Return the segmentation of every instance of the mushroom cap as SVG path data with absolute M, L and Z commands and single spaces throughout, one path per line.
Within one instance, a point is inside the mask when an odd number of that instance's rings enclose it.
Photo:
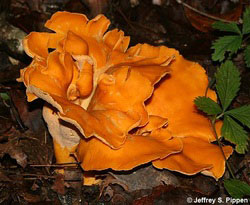
M 116 149 L 121 147 L 124 143 L 127 137 L 129 131 L 136 127 L 145 125 L 148 121 L 148 115 L 145 109 L 144 101 L 150 97 L 153 91 L 154 82 L 158 81 L 158 79 L 151 81 L 149 80 L 141 74 L 144 70 L 131 67 L 124 67 L 116 69 L 110 74 L 104 74 L 102 77 L 92 98 L 89 106 L 87 110 L 76 104 L 62 97 L 44 92 L 34 86 L 32 88 L 32 92 L 36 93 L 36 95 L 50 103 L 60 111 L 59 115 L 61 119 L 70 123 L 74 124 L 85 138 L 89 138 L 94 136 L 111 147 Z M 168 71 L 168 67 L 162 67 L 160 72 L 155 72 L 159 79 L 160 78 Z M 157 70 L 157 68 L 148 66 L 148 69 L 144 68 L 146 73 L 153 69 Z
M 188 175 L 193 175 L 200 172 L 213 177 L 217 179 L 223 176 L 225 169 L 225 161 L 221 151 L 220 147 L 214 144 L 212 144 L 205 140 L 200 138 L 191 136 L 186 136 L 188 137 L 181 138 L 183 144 L 183 148 L 180 153 L 172 154 L 165 158 L 164 159 L 156 160 L 153 163 L 154 167 L 161 169 L 164 168 L 182 173 Z M 226 158 L 227 158 L 232 154 L 233 150 L 231 146 L 224 146 L 223 148 Z
M 130 170 L 137 166 L 150 162 L 156 159 L 161 159 L 171 154 L 180 152 L 183 149 L 181 140 L 177 138 L 173 138 L 166 130 L 158 129 L 149 135 L 145 136 L 137 135 L 128 135 L 127 139 L 121 148 L 117 150 L 115 150 L 106 145 L 96 138 L 86 139 L 81 140 L 77 152 L 78 159 L 81 163 L 81 165 L 84 170 L 103 170 L 107 169 L 118 170 Z
M 50 103 L 56 107 L 55 102 L 60 105 L 59 110 L 64 112 L 59 114 L 61 119 L 74 124 L 79 128 L 84 137 L 88 138 L 95 136 L 100 140 L 113 148 L 118 148 L 125 142 L 128 132 L 135 127 L 147 125 L 148 120 L 148 115 L 145 109 L 144 101 L 150 97 L 157 82 L 169 72 L 168 65 L 174 57 L 173 55 L 162 55 L 161 48 L 156 48 L 146 44 L 136 46 L 125 53 L 129 42 L 129 38 L 125 37 L 123 32 L 116 29 L 105 34 L 109 22 L 105 17 L 101 15 L 89 21 L 82 15 L 65 12 L 60 12 L 53 15 L 51 19 L 46 23 L 46 27 L 56 32 L 51 34 L 41 33 L 32 33 L 24 40 L 27 52 L 34 58 L 31 65 L 21 71 L 21 79 L 27 87 L 28 101 L 34 100 L 38 96 L 48 101 L 47 96 L 51 97 Z M 34 42 L 39 39 L 44 42 L 38 45 L 38 50 L 35 49 Z M 69 110 L 74 110 L 74 114 L 66 114 L 64 106 Z M 67 18 L 73 15 L 71 26 L 70 26 Z M 48 53 L 49 47 L 55 48 L 54 52 Z M 121 57 L 119 62 L 116 61 L 116 56 Z M 63 25 L 59 26 L 63 21 Z
M 72 79 L 78 71 L 72 59 L 68 53 L 61 53 L 54 51 L 48 55 L 47 59 L 39 60 L 35 58 L 30 65 L 21 71 L 21 78 L 27 88 L 30 86 L 34 86 L 39 88 L 45 92 L 54 94 L 62 97 L 67 99 L 67 91 L 72 81 Z M 28 92 L 28 88 L 27 90 L 28 102 L 34 100 L 33 95 L 37 97 L 35 93 Z M 29 93 L 31 95 L 31 99 L 30 97 Z
M 156 87 L 152 96 L 146 104 L 146 109 L 150 115 L 153 115 L 168 119 L 168 124 L 167 129 L 173 137 L 181 138 L 183 145 L 183 149 L 180 153 L 171 155 L 161 160 L 157 160 L 153 162 L 153 165 L 158 168 L 166 168 L 190 175 L 202 172 L 212 176 L 217 179 L 221 177 L 225 170 L 225 162 L 221 150 L 217 145 L 211 144 L 211 141 L 216 141 L 209 119 L 203 113 L 199 112 L 194 103 L 196 97 L 204 95 L 208 85 L 208 80 L 204 69 L 198 64 L 184 59 L 175 49 L 168 49 L 167 52 L 171 53 L 175 56 L 175 60 L 170 63 L 171 74 L 162 79 Z M 232 154 L 232 148 L 226 145 L 223 149 L 227 158 Z M 216 93 L 210 89 L 208 89 L 207 96 L 216 101 Z M 216 131 L 220 136 L 220 131 L 222 124 L 221 120 L 216 123 Z
M 194 136 L 205 139 L 208 141 L 214 141 L 215 137 L 208 118 L 198 110 L 193 101 L 197 96 L 204 96 L 208 85 L 208 79 L 204 69 L 197 63 L 186 60 L 176 50 L 172 49 L 166 48 L 166 52 L 171 53 L 175 56 L 175 59 L 169 66 L 171 73 L 157 85 L 152 96 L 148 102 L 146 102 L 146 108 L 149 115 L 154 115 L 169 119 L 168 120 L 168 129 L 172 134 L 173 136 L 178 137 Z M 206 95 L 215 101 L 216 101 L 216 93 L 209 88 Z M 221 122 L 217 122 L 217 131 L 220 133 Z
M 34 59 L 29 66 L 21 70 L 18 81 L 23 82 L 27 88 L 28 102 L 40 97 L 55 108 L 51 109 L 44 108 L 44 116 L 53 137 L 56 157 L 59 162 L 70 160 L 69 153 L 74 152 L 77 146 L 76 155 L 85 170 L 101 170 L 110 168 L 116 170 L 128 170 L 140 165 L 153 161 L 153 165 L 158 168 L 165 168 L 190 175 L 200 172 L 217 178 L 221 177 L 225 169 L 225 160 L 218 146 L 210 143 L 216 140 L 208 119 L 204 114 L 198 111 L 193 102 L 196 97 L 204 95 L 208 85 L 208 80 L 204 69 L 196 63 L 184 59 L 176 50 L 161 46 L 157 47 L 146 44 L 138 44 L 128 49 L 130 37 L 124 36 L 124 32 L 116 29 L 106 32 L 110 22 L 103 14 L 89 21 L 85 15 L 66 12 L 57 12 L 44 25 L 55 33 L 44 33 L 32 32 L 23 41 L 25 52 Z M 216 93 L 208 88 L 207 96 L 216 101 Z M 228 158 L 232 152 L 232 148 L 226 145 L 223 149 Z M 222 124 L 219 120 L 215 126 L 219 134 Z M 49 53 L 49 48 L 55 49 Z

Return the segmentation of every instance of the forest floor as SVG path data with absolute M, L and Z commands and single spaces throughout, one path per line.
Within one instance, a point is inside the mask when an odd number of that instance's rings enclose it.
M 0 204 L 61 204 L 65 205 L 78 204 L 132 204 L 136 205 L 165 204 L 187 204 L 187 198 L 191 196 L 192 199 L 204 197 L 214 199 L 229 197 L 223 186 L 223 179 L 216 181 L 212 178 L 199 174 L 192 176 L 187 176 L 166 170 L 162 171 L 157 170 L 148 165 L 143 166 L 129 172 L 115 175 L 124 183 L 114 180 L 110 172 L 98 173 L 105 178 L 103 185 L 87 186 L 82 186 L 82 170 L 78 167 L 73 168 L 66 165 L 57 165 L 54 156 L 52 139 L 42 118 L 43 101 L 37 100 L 31 103 L 27 103 L 24 84 L 15 81 L 19 76 L 19 70 L 27 66 L 32 61 L 24 52 L 21 45 L 21 39 L 31 31 L 46 31 L 43 26 L 53 13 L 59 10 L 82 13 L 86 14 L 90 19 L 101 11 L 111 20 L 111 28 L 120 28 L 127 36 L 131 36 L 131 46 L 140 43 L 148 43 L 154 45 L 164 45 L 177 49 L 187 59 L 198 62 L 205 68 L 210 79 L 212 79 L 218 65 L 211 60 L 211 43 L 222 34 L 211 29 L 211 19 L 207 20 L 203 15 L 199 16 L 196 12 L 189 10 L 183 5 L 174 0 L 162 0 L 160 5 L 155 5 L 149 0 L 142 1 L 112 0 L 102 1 L 102 4 L 86 3 L 92 1 L 76 0 L 69 1 L 65 0 L 1 0 L 0 5 L 0 111 Z M 233 4 L 231 0 L 218 1 L 214 0 L 207 5 L 206 0 L 200 0 L 197 6 L 197 1 L 184 1 L 208 14 L 223 13 L 240 17 L 245 6 L 250 5 L 249 1 L 237 1 Z M 240 91 L 232 106 L 236 107 L 246 104 L 250 104 L 250 69 L 245 67 L 243 57 L 240 53 L 233 59 L 240 71 L 242 79 Z M 239 179 L 249 183 L 249 154 L 241 155 L 235 153 L 228 159 Z M 65 168 L 65 176 L 56 173 L 57 168 Z M 229 174 L 227 170 L 223 178 L 228 178 Z M 128 189 L 129 185 L 134 187 Z M 220 18 L 225 17 L 221 14 Z

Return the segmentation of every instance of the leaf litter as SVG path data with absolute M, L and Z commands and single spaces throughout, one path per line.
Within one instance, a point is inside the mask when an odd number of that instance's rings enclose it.
M 55 160 L 53 155 L 52 142 L 41 117 L 41 103 L 35 106 L 26 103 L 26 99 L 22 97 L 23 88 L 12 82 L 19 75 L 17 71 L 29 62 L 18 53 L 19 64 L 14 66 L 8 62 L 1 61 L 0 76 L 0 84 L 11 88 L 14 105 L 22 122 L 29 130 L 22 130 L 16 123 L 17 118 L 1 101 L 0 108 L 0 203 L 15 203 L 24 204 L 35 203 L 58 204 L 101 204 L 106 203 L 117 204 L 121 203 L 138 204 L 158 204 L 175 202 L 175 204 L 180 204 L 186 201 L 187 196 L 196 197 L 206 196 L 211 197 L 225 196 L 220 191 L 221 185 L 204 176 L 185 177 L 174 172 L 168 173 L 145 166 L 138 170 L 128 173 L 99 173 L 105 185 L 102 191 L 99 185 L 89 187 L 81 185 L 82 169 L 68 169 L 68 165 L 60 165 L 66 169 L 64 178 L 56 172 L 57 167 L 53 167 Z M 204 34 L 196 31 L 188 25 L 188 20 L 184 17 L 182 9 L 174 0 L 168 1 L 168 5 L 151 7 L 150 1 L 141 1 L 137 7 L 133 8 L 126 2 L 122 0 L 113 0 L 111 6 L 106 10 L 114 20 L 114 24 L 123 29 L 127 35 L 132 35 L 133 43 L 144 42 L 156 44 L 164 43 L 179 50 L 183 54 L 193 60 L 198 61 L 209 69 L 210 77 L 214 76 L 210 69 L 214 67 L 210 58 L 211 51 L 207 49 L 214 37 L 211 33 Z M 14 0 L 10 6 L 11 10 L 8 20 L 15 26 L 26 32 L 41 29 L 44 21 L 59 7 L 71 11 L 88 13 L 87 7 L 78 0 L 71 1 L 71 4 L 67 4 L 63 1 L 39 1 L 37 6 L 31 9 L 25 4 L 26 0 L 22 0 L 23 5 Z M 247 79 L 250 71 L 242 67 L 242 77 L 246 77 L 241 86 L 246 88 L 238 94 L 235 106 L 250 102 L 249 83 Z M 235 166 L 235 172 L 240 172 L 239 177 L 244 179 L 248 175 L 246 158 L 234 155 L 230 160 Z M 116 5 L 127 5 L 120 10 L 116 9 Z M 0 51 L 8 58 L 9 53 Z M 151 31 L 150 27 L 155 29 L 156 33 Z M 168 183 L 170 178 L 173 183 Z M 4 89 L 0 93 L 6 93 Z M 36 19 L 36 24 L 32 19 Z M 31 112 L 32 108 L 35 112 Z

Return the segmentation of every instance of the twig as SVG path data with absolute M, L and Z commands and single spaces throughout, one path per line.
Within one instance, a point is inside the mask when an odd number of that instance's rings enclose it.
M 132 29 L 136 31 L 138 30 L 137 28 L 139 27 L 140 28 L 147 31 L 152 33 L 153 34 L 158 36 L 161 37 L 165 34 L 164 33 L 160 33 L 156 32 L 152 29 L 144 25 L 138 24 L 140 23 L 132 22 L 130 21 L 122 11 L 120 8 L 117 8 L 117 10 L 122 16 L 127 23 L 131 28 Z
M 12 107 L 4 100 L 2 100 L 3 104 L 8 108 Z
M 36 180 L 41 178 L 38 177 L 32 177 L 28 178 L 24 178 L 24 180 Z M 46 177 L 48 178 L 55 179 L 55 177 L 51 178 L 53 177 Z
M 1 83 L 0 86 L 0 92 L 5 92 L 11 90 L 11 87 L 3 86 Z
M 21 139 L 29 139 L 37 141 L 39 141 L 39 139 L 33 137 L 27 136 L 20 136 L 22 137 L 18 139 L 20 140 Z
M 28 165 L 31 167 L 61 167 L 59 168 L 64 167 L 72 167 L 72 165 L 79 165 L 79 163 L 77 162 L 74 162 L 70 163 L 65 163 L 59 164 L 55 164 L 47 165 L 49 164 L 45 165 L 33 164 Z
M 7 120 L 9 119 L 9 118 L 2 116 L 0 116 L 0 118 Z
M 177 3 L 181 4 L 187 8 L 203 16 L 205 16 L 216 21 L 221 21 L 227 23 L 231 23 L 236 21 L 231 21 L 227 20 L 217 17 L 214 16 L 203 12 L 193 7 L 186 3 L 181 0 L 176 0 Z
M 127 23 L 132 29 L 136 30 L 136 28 L 132 25 L 130 20 L 128 19 L 127 18 L 121 10 L 120 8 L 117 8 L 118 11 L 122 16 Z
M 216 115 L 213 119 L 210 119 L 211 125 L 212 123 L 212 128 L 217 142 L 218 142 L 219 147 L 221 151 L 227 167 L 233 179 L 235 179 L 235 177 L 230 165 L 227 159 L 223 149 L 222 146 L 223 146 L 219 139 L 215 126 L 216 119 Z
M 166 35 L 162 32 L 156 32 L 152 29 L 144 25 L 140 24 L 136 22 L 131 22 L 132 24 L 136 26 L 141 28 L 142 29 L 147 30 L 147 31 L 152 33 L 160 37 L 163 37 L 161 36 Z
M 31 174 L 27 173 L 29 174 L 17 174 L 14 176 L 25 176 L 23 177 L 28 176 L 33 176 L 39 178 L 56 178 L 56 176 L 51 176 L 39 174 Z
M 24 176 L 22 177 L 29 176 L 33 176 L 43 178 L 41 177 L 48 178 L 54 178 L 57 176 L 51 176 L 39 174 L 26 173 L 22 174 L 17 174 L 16 171 L 10 171 L 4 170 L 4 173 L 6 173 L 10 175 L 19 176 Z
M 44 135 L 44 140 L 46 146 L 47 143 L 47 132 L 45 130 Z

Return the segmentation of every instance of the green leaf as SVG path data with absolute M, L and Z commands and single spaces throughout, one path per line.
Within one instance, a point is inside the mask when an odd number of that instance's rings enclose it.
M 242 37 L 239 35 L 235 35 L 231 36 L 225 36 L 221 37 L 214 42 L 211 48 L 216 50 L 214 52 L 212 55 L 212 60 L 215 61 L 220 61 L 220 62 L 224 60 L 226 51 L 227 52 L 232 52 L 229 54 L 233 54 L 236 53 L 241 46 L 242 41 Z
M 195 105 L 199 108 L 198 109 L 204 112 L 209 115 L 216 115 L 221 113 L 222 111 L 222 110 L 218 104 L 216 102 L 209 98 L 204 96 L 202 96 L 197 97 L 194 101 Z
M 226 112 L 225 114 L 227 114 L 233 117 L 239 121 L 244 125 L 250 128 L 250 105 L 247 105 L 234 109 L 231 110 Z
M 9 100 L 9 95 L 6 93 L 0 93 L 0 97 L 4 100 L 7 101 L 5 100 Z
M 227 179 L 229 180 L 224 180 L 224 186 L 228 193 L 234 198 L 239 199 L 244 197 L 245 196 L 249 196 L 250 194 L 250 186 L 246 183 L 242 181 L 235 179 Z
M 246 8 L 245 12 L 243 14 L 243 34 L 247 34 L 250 33 L 250 7 Z
M 236 23 L 232 22 L 233 23 L 224 23 L 220 21 L 218 21 L 211 25 L 213 26 L 212 27 L 215 29 L 221 30 L 219 31 L 231 32 L 236 33 L 241 35 L 241 32 L 239 28 Z
M 248 68 L 249 66 L 250 68 L 250 45 L 249 45 L 245 48 L 244 52 L 244 56 L 245 62 Z
M 222 134 L 226 140 L 227 140 L 235 144 L 236 146 L 236 151 L 241 154 L 244 154 L 247 149 L 248 141 L 249 138 L 246 131 L 244 130 L 242 126 L 241 126 L 236 122 L 228 115 L 225 115 L 224 118 L 222 129 Z
M 222 105 L 223 111 L 225 111 L 228 107 L 236 95 L 239 90 L 240 82 L 240 74 L 238 70 L 231 61 L 226 61 L 226 62 L 222 64 L 220 68 L 217 70 L 216 75 L 216 87 L 219 98 Z

